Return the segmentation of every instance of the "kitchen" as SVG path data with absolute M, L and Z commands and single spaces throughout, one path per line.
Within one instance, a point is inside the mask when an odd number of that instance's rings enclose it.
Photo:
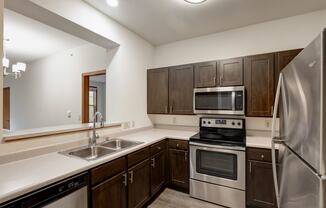
M 326 11 L 325 2 L 316 0 L 311 2 L 301 1 L 252 2 L 207 0 L 200 3 L 178 0 L 154 2 L 147 1 L 61 0 L 6 0 L 1 2 L 3 12 L 3 67 L 3 116 L 0 116 L 4 126 L 0 147 L 0 207 L 222 207 L 324 207 L 323 189 L 324 177 L 322 130 L 323 67 L 324 34 Z M 304 177 L 305 181 L 299 182 L 296 177 Z

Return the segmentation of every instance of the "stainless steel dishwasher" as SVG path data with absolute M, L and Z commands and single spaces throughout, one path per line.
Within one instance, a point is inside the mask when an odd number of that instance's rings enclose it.
M 88 173 L 82 173 L 44 188 L 27 195 L 3 205 L 0 205 L 0 208 L 88 208 L 88 192 L 87 188 L 88 184 Z

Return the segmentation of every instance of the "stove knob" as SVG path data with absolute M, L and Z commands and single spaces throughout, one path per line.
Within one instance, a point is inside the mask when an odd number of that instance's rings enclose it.
M 210 120 L 209 122 L 208 120 L 208 124 L 211 124 Z
M 232 122 L 233 127 L 235 124 L 235 122 Z
M 206 121 L 203 121 L 203 124 L 206 124 Z
M 242 125 L 240 124 L 242 123 L 238 122 L 238 126 Z

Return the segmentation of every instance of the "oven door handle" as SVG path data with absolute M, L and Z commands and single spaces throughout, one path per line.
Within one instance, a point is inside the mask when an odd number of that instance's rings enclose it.
M 190 146 L 194 146 L 198 148 L 198 149 L 202 147 L 205 148 L 215 149 L 216 151 L 223 150 L 228 150 L 226 151 L 230 152 L 245 151 L 245 147 L 235 146 L 230 147 L 230 146 L 214 145 L 200 143 L 194 142 L 190 142 L 189 144 Z

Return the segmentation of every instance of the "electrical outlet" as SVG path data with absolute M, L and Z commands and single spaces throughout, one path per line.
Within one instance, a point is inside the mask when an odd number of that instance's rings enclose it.
M 67 113 L 67 118 L 71 118 L 72 117 L 72 113 L 71 110 L 68 110 Z
M 177 121 L 176 117 L 173 117 L 172 119 L 172 123 L 175 124 L 177 123 Z
M 265 120 L 265 126 L 266 128 L 270 128 L 271 124 L 271 121 L 269 120 Z
M 130 122 L 124 122 L 123 125 L 123 129 L 129 129 L 130 127 Z

